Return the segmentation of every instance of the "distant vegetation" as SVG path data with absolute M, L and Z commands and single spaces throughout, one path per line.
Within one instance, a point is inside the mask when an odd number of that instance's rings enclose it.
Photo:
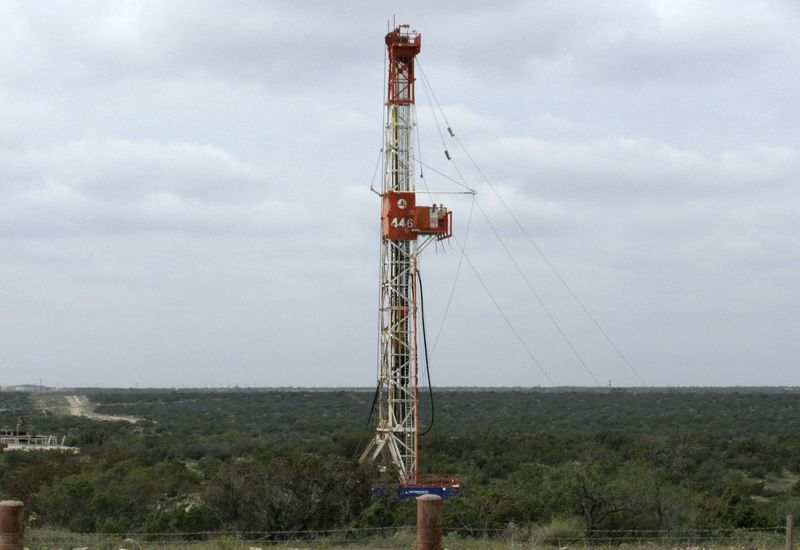
M 629 390 L 489 390 L 453 389 L 436 393 L 436 426 L 422 441 L 424 472 L 461 473 L 466 493 L 447 504 L 446 527 L 473 536 L 509 529 L 536 526 L 544 532 L 599 536 L 605 529 L 645 534 L 651 530 L 758 528 L 780 525 L 788 511 L 800 516 L 800 391 L 753 389 Z M 35 410 L 29 394 L 0 393 L 3 426 L 12 427 L 17 416 L 31 416 L 37 431 L 67 433 L 67 443 L 81 447 L 80 455 L 0 453 L 0 491 L 3 497 L 25 500 L 33 525 L 85 532 L 193 532 L 219 529 L 253 531 L 304 530 L 407 525 L 413 523 L 414 505 L 371 495 L 370 484 L 377 471 L 352 461 L 369 435 L 365 425 L 372 397 L 370 390 L 230 390 L 226 391 L 154 390 L 83 390 L 97 406 L 97 412 L 141 417 L 140 423 L 99 422 Z

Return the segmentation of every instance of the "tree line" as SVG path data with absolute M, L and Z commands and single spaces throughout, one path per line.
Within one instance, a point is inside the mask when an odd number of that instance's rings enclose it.
M 645 533 L 655 530 L 756 528 L 780 525 L 788 511 L 800 516 L 800 430 L 787 429 L 798 417 L 800 394 L 792 392 L 718 391 L 568 391 L 454 390 L 439 393 L 436 417 L 444 419 L 422 440 L 423 472 L 460 473 L 465 493 L 447 503 L 446 527 L 473 536 L 513 525 L 588 536 L 608 530 Z M 4 498 L 20 498 L 27 504 L 31 525 L 85 532 L 194 532 L 219 530 L 261 531 L 312 530 L 408 525 L 414 522 L 414 503 L 374 494 L 370 486 L 380 478 L 376 468 L 353 461 L 369 433 L 365 423 L 371 394 L 367 391 L 140 391 L 95 392 L 90 399 L 100 404 L 98 412 L 140 416 L 141 423 L 103 422 L 32 412 L 39 431 L 63 431 L 82 451 L 77 455 L 54 453 L 1 453 L 0 458 L 0 492 Z M 2 394 L 3 422 L 30 404 L 24 394 Z

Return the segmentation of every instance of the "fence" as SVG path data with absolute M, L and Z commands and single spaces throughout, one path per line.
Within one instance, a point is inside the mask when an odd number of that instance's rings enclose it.
M 413 548 L 417 539 L 417 526 L 395 526 L 391 527 L 305 531 L 275 531 L 253 532 L 225 531 L 178 533 L 81 534 L 41 530 L 26 531 L 25 545 L 32 550 L 86 548 L 92 550 L 186 549 L 197 550 L 245 550 L 273 548 L 405 549 Z M 442 548 L 485 550 L 546 548 L 563 549 L 585 549 L 602 547 L 695 550 L 717 548 L 742 550 L 755 549 L 784 550 L 787 546 L 785 528 L 747 529 L 695 530 L 682 532 L 664 531 L 631 532 L 615 531 L 592 532 L 580 537 L 548 537 L 531 530 L 510 526 L 505 529 L 471 529 L 468 533 L 457 530 L 445 530 Z
M 651 530 L 596 530 L 575 534 L 546 532 L 532 528 L 520 528 L 511 523 L 505 529 L 450 529 L 442 540 L 442 502 L 439 497 L 428 495 L 417 499 L 417 526 L 351 528 L 324 530 L 250 531 L 218 531 L 154 533 L 100 534 L 79 535 L 75 533 L 43 530 L 31 530 L 24 534 L 23 505 L 17 501 L 0 501 L 0 550 L 21 550 L 25 547 L 38 550 L 72 548 L 107 550 L 133 550 L 162 548 L 204 550 L 260 549 L 266 547 L 301 548 L 409 548 L 415 545 L 420 550 L 441 550 L 445 548 L 483 549 L 552 547 L 561 550 L 569 548 L 627 547 L 655 549 L 660 548 L 694 550 L 713 548 L 740 549 L 776 549 L 795 550 L 794 519 L 791 514 L 787 516 L 786 525 L 759 529 Z

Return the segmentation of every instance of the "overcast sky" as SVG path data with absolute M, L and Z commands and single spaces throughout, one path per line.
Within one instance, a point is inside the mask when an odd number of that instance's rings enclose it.
M 531 2 L 163 2 L 0 2 L 0 385 L 33 382 L 66 386 L 371 386 L 376 381 L 379 199 L 368 190 L 381 144 L 386 19 L 408 23 L 424 36 L 420 63 L 455 133 L 555 268 L 649 385 L 800 385 L 800 131 L 800 5 L 793 1 L 541 1 Z M 585 369 L 533 296 L 476 206 L 465 253 L 542 368 L 535 365 L 468 266 L 455 242 L 425 252 L 422 263 L 430 345 L 443 327 L 431 360 L 434 385 L 550 385 L 636 385 L 641 383 L 563 287 L 452 139 L 445 142 L 456 164 L 447 163 L 428 97 L 418 85 L 418 112 L 422 160 L 454 179 L 460 171 L 513 257 L 586 364 Z M 463 242 L 471 197 L 437 196 L 455 211 L 455 234 Z M 455 184 L 427 169 L 424 182 L 437 191 L 456 191 Z M 454 281 L 453 305 L 441 323 Z

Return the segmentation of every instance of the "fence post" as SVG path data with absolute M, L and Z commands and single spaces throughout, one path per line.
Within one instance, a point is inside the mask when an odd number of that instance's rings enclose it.
M 0 549 L 5 550 L 23 550 L 24 546 L 24 504 L 19 501 L 5 500 L 0 502 Z
M 442 550 L 442 530 L 443 502 L 440 496 L 432 494 L 426 494 L 417 498 L 417 550 Z
M 794 517 L 791 513 L 787 515 L 786 522 L 786 550 L 795 550 L 794 525 Z

